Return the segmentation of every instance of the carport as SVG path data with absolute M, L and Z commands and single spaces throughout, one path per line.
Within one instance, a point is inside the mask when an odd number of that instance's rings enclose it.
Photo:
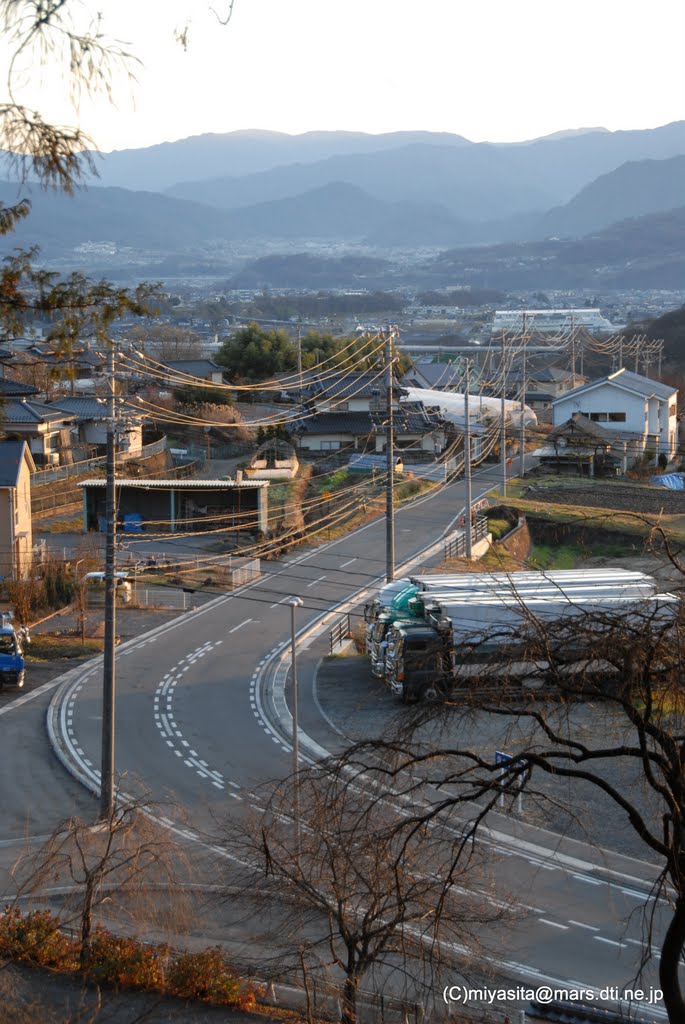
M 268 481 L 136 479 L 116 480 L 117 528 L 126 532 L 176 532 L 227 529 L 255 532 L 266 532 L 268 527 Z M 84 532 L 105 529 L 106 481 L 102 479 L 82 480 Z

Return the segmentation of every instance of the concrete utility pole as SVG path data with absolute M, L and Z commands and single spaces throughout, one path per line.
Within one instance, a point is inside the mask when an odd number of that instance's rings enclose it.
M 301 325 L 298 321 L 297 332 L 297 362 L 298 384 L 298 400 L 301 405 L 302 402 L 303 383 L 302 374 L 302 360 L 301 337 Z
M 520 409 L 521 420 L 520 425 L 520 476 L 523 477 L 525 472 L 525 404 L 526 382 L 526 355 L 527 333 L 527 311 L 524 307 L 523 316 L 523 333 L 522 340 L 523 348 L 522 371 L 522 383 Z
M 110 339 L 108 351 L 108 369 L 109 385 L 106 454 L 106 497 L 105 608 L 103 667 L 102 728 L 100 805 L 100 815 L 103 820 L 111 817 L 114 809 L 114 761 L 115 705 L 116 569 L 116 495 L 115 490 L 116 408 L 114 366 L 114 344 Z
M 466 526 L 465 539 L 465 553 L 467 558 L 472 559 L 472 490 L 471 467 L 471 443 L 469 397 L 470 377 L 470 366 L 467 360 L 465 375 L 464 409 L 465 419 L 464 446 L 465 471 L 466 499 L 466 511 L 465 522 Z
M 507 480 L 506 430 L 506 366 L 505 343 L 506 334 L 503 329 L 502 334 L 501 375 L 501 459 L 502 481 L 502 496 L 506 498 Z
M 394 546 L 394 436 L 393 409 L 393 379 L 392 375 L 393 353 L 393 347 L 392 343 L 394 332 L 388 325 L 385 332 L 385 359 L 387 400 L 386 419 L 386 467 L 387 473 L 386 496 L 386 581 L 391 582 L 394 578 L 395 557 Z

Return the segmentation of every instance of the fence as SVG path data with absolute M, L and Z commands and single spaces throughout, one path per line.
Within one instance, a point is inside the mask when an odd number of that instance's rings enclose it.
M 454 534 L 445 541 L 444 550 L 444 559 L 463 557 L 466 553 L 466 541 L 465 534 L 463 531 Z M 488 521 L 486 517 L 482 516 L 476 516 L 475 522 L 471 528 L 471 542 L 473 544 L 483 539 L 488 534 Z
M 83 475 L 98 467 L 105 467 L 105 456 L 84 460 L 70 464 L 48 469 L 38 470 L 31 475 L 31 484 L 33 488 L 42 484 L 49 484 L 75 476 Z M 157 441 L 142 447 L 138 453 L 121 452 L 117 454 L 116 459 L 117 464 L 121 464 L 132 459 L 145 459 L 165 451 L 167 446 L 167 438 L 165 437 Z
M 342 646 L 344 640 L 351 636 L 351 618 L 348 612 L 330 631 L 329 639 L 330 649 L 331 656 L 336 648 Z

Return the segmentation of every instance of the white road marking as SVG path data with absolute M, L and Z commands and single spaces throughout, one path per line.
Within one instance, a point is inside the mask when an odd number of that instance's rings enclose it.
M 595 932 L 599 932 L 601 930 L 597 927 L 593 926 L 570 919 L 569 920 L 569 924 L 585 929 Z
M 357 560 L 356 556 L 355 558 L 350 559 L 344 563 L 343 562 L 339 568 L 344 568 Z
M 229 631 L 229 633 L 232 633 L 236 631 L 254 620 L 250 619 L 252 618 L 248 618 Z
M 564 924 L 559 923 L 543 918 L 538 918 L 539 922 L 558 929 L 563 930 L 569 930 L 569 926 Z

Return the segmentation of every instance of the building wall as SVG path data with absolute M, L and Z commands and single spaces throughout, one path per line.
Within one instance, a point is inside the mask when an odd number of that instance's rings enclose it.
M 0 545 L 0 576 L 10 579 L 14 577 L 13 547 L 14 527 L 14 488 L 0 488 L 0 534 L 2 538 Z
M 15 519 L 16 530 L 15 535 L 15 557 L 18 557 L 19 565 L 14 567 L 22 577 L 27 575 L 31 570 L 33 545 L 32 534 L 31 493 L 30 471 L 25 459 L 20 471 L 16 496 Z

